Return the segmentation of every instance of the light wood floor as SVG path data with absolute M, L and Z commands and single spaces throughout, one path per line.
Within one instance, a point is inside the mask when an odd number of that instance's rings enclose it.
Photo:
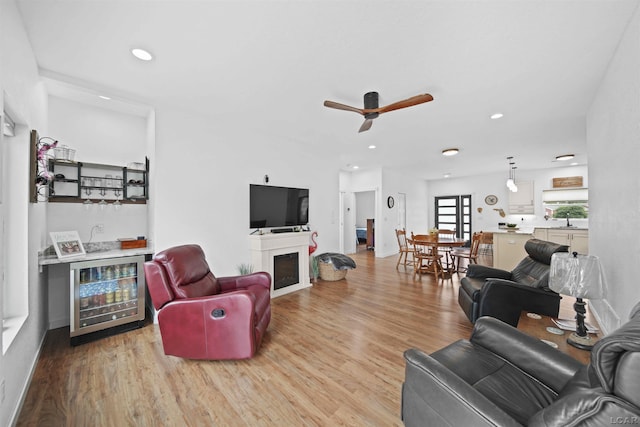
M 317 282 L 313 287 L 272 300 L 272 319 L 258 356 L 246 361 L 192 361 L 164 355 L 157 325 L 149 324 L 143 328 L 75 347 L 69 346 L 68 327 L 49 331 L 17 424 L 21 426 L 251 426 L 402 426 L 400 415 L 401 386 L 404 376 L 403 350 L 414 347 L 430 353 L 460 338 L 468 338 L 472 327 L 457 303 L 458 278 L 437 284 L 430 275 L 414 281 L 411 269 L 395 268 L 396 258 L 375 259 L 372 251 L 354 254 L 357 265 L 342 282 Z M 564 299 L 562 311 L 571 316 L 571 303 Z

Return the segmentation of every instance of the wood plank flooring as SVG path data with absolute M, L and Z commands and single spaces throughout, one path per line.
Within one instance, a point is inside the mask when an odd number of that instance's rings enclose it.
M 358 268 L 349 272 L 345 280 L 334 282 L 319 281 L 313 287 L 272 300 L 272 320 L 258 355 L 252 359 L 241 361 L 192 361 L 164 355 L 157 325 L 149 324 L 143 328 L 74 347 L 69 346 L 68 327 L 49 331 L 17 424 L 21 426 L 395 426 L 402 426 L 400 415 L 401 386 L 404 376 L 403 350 L 413 347 L 432 352 L 460 338 L 469 338 L 472 327 L 457 303 L 458 277 L 437 284 L 430 274 L 414 281 L 412 269 L 395 269 L 396 257 L 375 260 L 373 252 L 361 252 L 353 256 Z M 562 308 L 563 317 L 572 317 L 571 302 L 564 298 Z

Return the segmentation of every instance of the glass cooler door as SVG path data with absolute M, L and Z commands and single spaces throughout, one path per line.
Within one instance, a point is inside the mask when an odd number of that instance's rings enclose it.
M 72 263 L 70 273 L 71 277 L 70 300 L 71 311 L 70 334 L 73 337 L 111 327 L 144 320 L 145 316 L 145 288 L 143 268 L 144 256 L 134 256 L 92 261 L 87 261 Z

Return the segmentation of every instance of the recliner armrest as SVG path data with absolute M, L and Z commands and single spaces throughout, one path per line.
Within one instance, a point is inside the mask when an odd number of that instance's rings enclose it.
M 520 317 L 521 311 L 525 307 L 542 315 L 553 316 L 557 316 L 558 312 L 560 297 L 558 294 L 552 291 L 525 285 L 509 280 L 491 278 L 486 280 L 480 291 L 481 296 L 478 309 L 478 317 L 487 316 L 491 316 L 499 319 L 515 327 L 518 323 Z
M 521 426 L 518 422 L 498 407 L 479 392 L 435 359 L 416 349 L 408 349 L 404 354 L 406 365 L 405 379 L 402 390 L 402 418 L 406 427 L 433 425 L 470 426 Z
M 512 276 L 511 272 L 504 270 L 486 266 L 479 264 L 471 264 L 468 268 L 466 276 L 472 278 L 498 278 L 502 279 L 511 280 Z
M 583 365 L 571 357 L 551 347 L 537 338 L 530 336 L 499 320 L 491 317 L 481 317 L 476 322 L 470 340 L 475 345 L 481 346 L 503 358 L 546 385 L 558 393 Z
M 271 289 L 271 277 L 269 273 L 265 272 L 257 272 L 252 274 L 236 276 L 218 277 L 217 280 L 222 293 L 229 292 L 238 289 L 244 289 L 254 285 L 260 285 L 268 289 Z

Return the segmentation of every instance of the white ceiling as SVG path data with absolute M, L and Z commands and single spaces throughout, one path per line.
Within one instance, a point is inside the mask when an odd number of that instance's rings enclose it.
M 110 95 L 117 107 L 140 114 L 139 104 L 182 108 L 242 127 L 252 127 L 270 136 L 270 140 L 298 141 L 300 148 L 333 150 L 344 166 L 406 168 L 427 179 L 438 179 L 448 172 L 454 177 L 508 169 L 506 156 L 514 156 L 519 170 L 560 166 L 554 156 L 575 152 L 580 163 L 586 163 L 585 115 L 638 0 L 440 0 L 430 1 L 234 0 L 230 1 L 200 0 L 17 0 L 41 71 L 54 95 L 72 97 L 79 85 L 94 100 L 94 94 Z M 379 116 L 369 132 L 357 133 L 363 119 L 355 113 L 322 107 L 325 99 L 361 108 L 367 91 L 379 91 L 381 106 L 422 93 L 432 93 L 435 101 Z M 143 46 L 156 56 L 148 64 L 133 58 L 128 50 Z M 444 159 L 441 150 L 458 146 L 460 155 Z M 488 119 L 493 112 L 505 113 L 501 120 Z

